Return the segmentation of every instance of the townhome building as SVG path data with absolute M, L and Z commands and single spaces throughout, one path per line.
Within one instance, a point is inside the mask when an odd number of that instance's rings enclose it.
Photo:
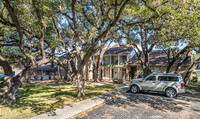
M 166 73 L 167 68 L 169 63 L 168 62 L 173 60 L 173 55 L 172 53 L 168 56 L 165 51 L 161 50 L 154 50 L 149 53 L 149 67 L 152 72 L 150 73 L 156 73 L 154 74 L 161 73 Z M 192 53 L 191 51 L 188 55 L 188 58 L 181 63 L 181 67 L 180 65 L 179 67 L 180 63 L 176 61 L 172 66 L 169 72 L 170 73 L 175 73 L 177 72 L 182 75 L 183 78 L 186 74 L 187 70 L 191 65 L 193 63 L 192 59 Z M 131 74 L 135 74 L 130 78 L 137 78 L 142 76 L 143 75 L 143 71 L 141 67 L 140 62 L 138 60 L 137 55 L 134 55 L 127 63 L 127 65 L 126 65 L 130 71 Z M 140 59 L 144 61 L 144 55 L 142 55 Z M 178 59 L 182 59 L 180 56 Z
M 106 50 L 102 58 L 102 62 L 100 66 L 99 74 L 98 74 L 101 80 L 128 80 L 134 78 L 141 78 L 143 75 L 143 71 L 139 62 L 136 53 L 138 51 L 128 44 L 123 44 L 121 45 L 117 44 L 112 47 Z M 149 55 L 149 68 L 150 68 L 152 72 L 150 73 L 165 73 L 168 65 L 168 61 L 173 59 L 172 58 L 172 53 L 169 58 L 167 54 L 162 50 L 153 50 Z M 53 67 L 51 68 L 49 64 L 48 66 L 42 66 L 37 68 L 36 76 L 37 75 L 42 75 L 44 78 L 44 74 L 47 75 L 51 75 L 52 78 L 48 78 L 50 79 L 54 79 L 53 77 L 59 78 L 67 80 L 72 80 L 68 75 L 68 71 L 60 66 Z M 84 68 L 84 72 L 83 72 L 85 80 L 90 80 L 94 79 L 94 71 L 93 62 L 97 63 L 99 55 L 98 53 L 95 53 L 91 59 L 86 64 Z M 177 69 L 179 63 L 177 62 L 174 63 L 169 73 L 175 73 L 175 71 L 177 71 L 184 77 L 188 68 L 191 66 L 192 62 L 192 52 L 190 52 L 188 58 L 182 62 L 182 66 Z M 67 57 L 67 55 L 71 55 L 72 58 L 73 56 L 73 60 L 76 64 L 76 52 L 74 51 L 69 54 L 60 56 L 60 60 L 65 60 Z M 67 70 L 73 71 L 71 66 L 69 64 L 65 64 L 69 66 Z M 144 62 L 144 57 L 142 54 L 141 58 Z
M 104 54 L 102 62 L 100 74 L 99 74 L 102 80 L 124 79 L 128 80 L 134 78 L 142 78 L 143 74 L 143 71 L 139 61 L 136 54 L 137 50 L 132 47 L 128 44 L 123 44 L 121 45 L 117 44 L 107 50 Z M 168 55 L 162 50 L 153 50 L 149 55 L 149 65 L 152 72 L 150 73 L 166 73 L 166 70 L 168 65 L 168 61 L 171 61 L 173 56 L 171 54 L 168 60 Z M 187 71 L 187 69 L 191 66 L 192 62 L 192 52 L 189 52 L 187 60 L 182 61 L 181 67 L 178 68 L 179 62 L 175 62 L 171 68 L 169 73 L 173 73 L 177 72 L 181 74 L 183 78 L 184 77 Z M 98 59 L 98 55 L 95 55 L 95 60 Z M 144 57 L 142 54 L 141 58 L 144 62 Z M 90 73 L 90 78 L 92 78 L 92 76 Z M 181 59 L 181 57 L 178 58 Z
M 127 61 L 134 55 L 133 48 L 128 46 L 127 44 L 123 44 L 121 45 L 117 44 L 107 50 L 105 52 L 103 56 L 102 63 L 100 69 L 101 69 L 99 73 L 101 79 L 104 80 L 108 80 L 119 79 L 117 80 L 124 79 L 129 79 L 129 71 L 126 66 Z M 99 56 L 100 55 L 96 54 L 94 56 L 95 61 L 97 61 L 97 60 Z M 91 72 L 90 75 L 90 79 L 94 78 L 93 77 L 93 72 Z M 89 70 L 91 71 L 93 70 Z

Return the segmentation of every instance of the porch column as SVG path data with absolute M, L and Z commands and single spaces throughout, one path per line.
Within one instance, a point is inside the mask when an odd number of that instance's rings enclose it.
M 111 64 L 111 54 L 110 56 L 110 66 Z
M 118 67 L 118 80 L 120 80 L 120 67 Z
M 60 67 L 61 66 L 57 65 L 58 70 L 57 71 L 57 78 L 59 81 L 60 77 Z
M 94 67 L 93 69 L 94 56 L 92 57 L 90 57 L 89 70 L 89 79 L 93 79 L 93 73 Z
M 54 74 L 55 73 L 51 72 L 51 80 L 54 80 Z
M 118 66 L 120 63 L 120 56 L 118 54 Z
M 112 79 L 112 67 L 110 67 L 110 79 Z
M 104 67 L 102 65 L 102 79 L 104 79 Z
M 104 55 L 102 58 L 102 65 L 104 65 Z
M 118 81 L 120 78 L 120 68 L 118 67 Z M 118 54 L 118 66 L 120 64 L 120 56 Z
M 126 67 L 126 75 L 127 75 L 126 79 L 129 80 L 129 70 L 127 66 Z

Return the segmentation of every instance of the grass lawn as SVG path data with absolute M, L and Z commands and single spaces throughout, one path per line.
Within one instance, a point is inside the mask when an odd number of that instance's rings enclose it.
M 200 83 L 196 83 L 188 85 L 186 87 L 188 91 L 200 92 Z
M 5 119 L 21 119 L 28 118 L 47 112 L 55 109 L 60 108 L 79 101 L 76 97 L 77 93 L 76 88 L 77 87 L 70 84 L 27 84 L 22 88 L 20 88 L 17 94 L 17 102 L 9 106 L 0 105 L 0 118 Z M 121 87 L 117 86 L 106 86 L 92 85 L 88 85 L 86 89 L 86 95 L 85 99 L 87 99 L 107 92 Z

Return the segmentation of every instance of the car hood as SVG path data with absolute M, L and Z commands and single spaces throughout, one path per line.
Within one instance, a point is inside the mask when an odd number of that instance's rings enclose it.
M 141 78 L 137 79 L 132 79 L 132 81 L 143 81 L 143 79 Z

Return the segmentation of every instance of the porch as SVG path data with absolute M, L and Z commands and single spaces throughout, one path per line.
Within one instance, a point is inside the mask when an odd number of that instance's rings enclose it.
M 101 69 L 101 79 L 104 80 L 123 80 L 121 79 L 125 80 L 129 80 L 129 76 L 128 69 L 124 67 L 112 67 L 102 66 Z

